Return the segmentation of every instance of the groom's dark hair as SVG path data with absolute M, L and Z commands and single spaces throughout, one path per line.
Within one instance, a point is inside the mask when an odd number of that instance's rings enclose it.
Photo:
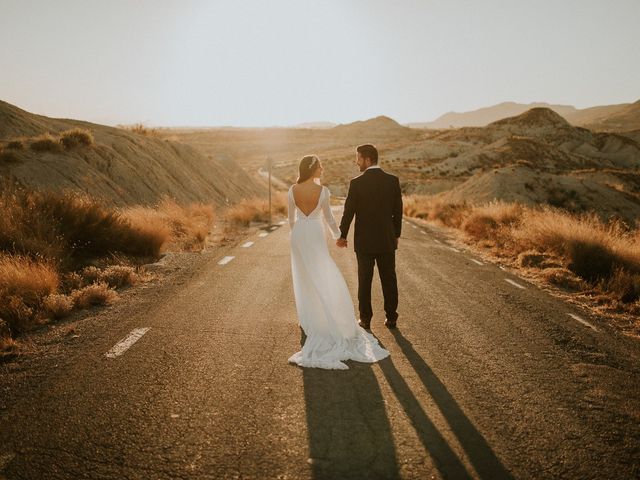
M 362 157 L 370 159 L 372 164 L 378 164 L 378 152 L 375 146 L 371 144 L 362 144 L 357 147 L 357 152 L 360 153 Z

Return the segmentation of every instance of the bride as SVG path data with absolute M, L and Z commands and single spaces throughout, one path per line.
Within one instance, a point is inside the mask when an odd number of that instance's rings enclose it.
M 310 155 L 302 158 L 299 165 L 299 176 L 296 183 L 288 190 L 288 216 L 290 228 L 291 260 L 293 286 L 299 323 L 306 335 L 306 339 L 301 351 L 290 357 L 288 361 L 303 367 L 315 367 L 329 369 L 349 369 L 343 361 L 351 359 L 362 362 L 375 362 L 388 356 L 389 352 L 381 347 L 375 337 L 358 325 L 354 312 L 354 308 L 345 280 L 329 253 L 325 236 L 323 216 L 335 240 L 341 236 L 330 206 L 330 193 L 327 187 L 322 186 L 319 181 L 323 168 L 317 156 Z

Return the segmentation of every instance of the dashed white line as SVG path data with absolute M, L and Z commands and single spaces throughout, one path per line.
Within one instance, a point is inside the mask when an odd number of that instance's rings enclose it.
M 221 259 L 218 263 L 218 265 L 224 265 L 228 263 L 236 257 L 234 256 L 225 256 L 225 257 Z
M 268 233 L 267 232 L 263 232 L 258 235 L 258 236 L 262 238 L 268 236 Z
M 255 242 L 249 241 L 248 241 L 242 245 L 242 248 L 247 248 L 251 247 L 254 243 Z
M 483 263 L 475 259 L 472 259 L 470 260 L 478 265 L 482 265 L 480 266 L 484 265 Z
M 131 331 L 129 335 L 120 341 L 109 350 L 105 355 L 109 358 L 114 358 L 121 355 L 143 336 L 151 327 L 143 327 L 141 328 L 137 328 Z
M 275 226 L 273 226 L 269 228 L 271 229 L 269 230 L 273 231 L 277 229 L 279 227 Z
M 425 234 L 427 233 L 423 230 L 420 230 L 420 233 Z
M 599 331 L 598 330 L 595 326 L 583 319 L 577 315 L 571 313 L 567 313 L 568 316 L 590 328 L 591 328 L 595 331 Z
M 417 228 L 417 226 L 413 224 L 411 224 L 411 227 L 415 229 Z
M 510 279 L 503 279 L 508 283 L 509 283 L 514 286 L 521 289 L 525 289 L 527 288 L 523 286 Z
M 438 240 L 439 239 L 434 239 L 435 242 L 440 244 L 442 242 Z
M 453 247 L 448 246 L 449 249 L 451 250 L 459 253 L 461 251 Z
M 277 225 L 283 225 L 287 222 L 283 221 L 281 221 L 277 223 L 279 224 Z
M 499 268 L 504 271 L 506 271 L 506 268 L 500 265 Z

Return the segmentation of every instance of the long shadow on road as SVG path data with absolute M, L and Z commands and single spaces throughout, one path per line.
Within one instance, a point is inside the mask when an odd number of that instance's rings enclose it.
M 340 479 L 357 478 L 400 479 L 394 442 L 381 391 L 371 365 L 351 362 L 349 370 L 327 370 L 316 368 L 302 368 L 303 378 L 311 468 L 314 479 Z
M 462 446 L 470 461 L 480 478 L 485 479 L 513 479 L 512 475 L 507 471 L 482 435 L 474 426 L 444 385 L 416 351 L 411 343 L 397 330 L 391 330 L 397 343 L 445 418 L 454 434 Z M 404 396 L 409 396 L 408 388 L 395 369 L 381 364 L 382 369 L 388 379 L 398 386 L 393 390 L 399 389 Z M 437 457 L 442 456 L 444 461 L 450 460 L 447 450 L 438 453 Z M 415 406 L 409 405 L 413 410 L 418 411 Z M 452 475 L 453 478 L 463 478 L 456 475 Z M 438 445 L 430 443 L 432 448 Z M 452 470 L 450 474 L 456 474 Z

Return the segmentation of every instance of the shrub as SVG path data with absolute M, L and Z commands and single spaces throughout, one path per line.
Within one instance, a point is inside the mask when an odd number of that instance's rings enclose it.
M 92 134 L 89 130 L 79 128 L 76 128 L 62 132 L 60 135 L 61 136 L 60 141 L 67 149 L 73 148 L 81 145 L 84 146 L 92 146 L 94 143 L 94 138 Z
M 71 293 L 75 308 L 84 308 L 95 305 L 103 305 L 111 303 L 117 299 L 118 297 L 117 293 L 104 282 L 97 283 L 94 283 Z
M 35 151 L 42 152 L 59 152 L 61 149 L 61 144 L 58 138 L 54 137 L 49 133 L 47 133 L 34 138 L 29 146 Z
M 43 307 L 46 314 L 53 319 L 60 319 L 69 315 L 73 308 L 73 299 L 69 296 L 62 294 L 52 294 L 44 298 Z
M 9 151 L 11 150 L 3 149 L 5 150 L 0 150 L 0 161 L 6 163 L 15 163 L 20 161 L 19 157 L 18 157 L 14 151 Z
M 225 215 L 225 219 L 232 225 L 247 226 L 252 222 L 267 222 L 269 217 L 269 205 L 268 200 L 260 198 L 250 198 L 242 201 L 228 209 Z M 272 213 L 275 215 L 280 214 L 287 215 L 287 205 L 286 194 L 282 193 L 278 193 L 272 197 Z
M 10 141 L 9 141 L 6 146 L 7 149 L 19 150 L 23 150 L 24 148 L 24 144 L 22 140 L 18 139 Z

